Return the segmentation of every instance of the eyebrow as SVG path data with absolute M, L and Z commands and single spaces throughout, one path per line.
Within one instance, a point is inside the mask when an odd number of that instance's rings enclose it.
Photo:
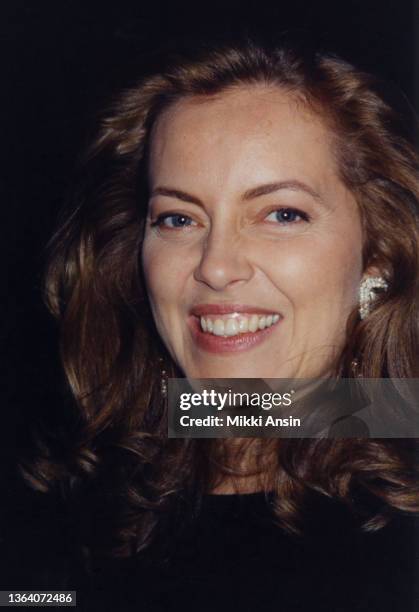
M 182 201 L 189 202 L 203 207 L 203 202 L 198 198 L 192 195 L 177 189 L 170 188 L 164 187 L 156 187 L 151 193 L 151 198 L 160 195 L 166 196 L 178 199 Z
M 245 200 L 249 200 L 281 190 L 301 191 L 305 192 L 314 198 L 320 200 L 321 198 L 318 193 L 304 182 L 297 180 L 285 180 L 287 181 L 282 181 L 265 184 L 256 187 L 248 190 L 244 193 L 243 198 Z
M 250 200 L 282 190 L 303 191 L 315 199 L 321 201 L 321 196 L 313 189 L 304 182 L 297 180 L 285 180 L 287 181 L 282 181 L 264 184 L 250 189 L 243 194 L 242 199 L 246 201 Z M 195 204 L 199 206 L 203 206 L 203 202 L 198 198 L 181 190 L 165 187 L 156 187 L 151 194 L 151 198 L 160 195 L 171 197 L 187 202 Z

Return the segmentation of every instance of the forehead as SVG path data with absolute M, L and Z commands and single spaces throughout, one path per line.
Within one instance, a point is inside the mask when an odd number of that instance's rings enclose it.
M 166 176 L 175 173 L 179 181 L 205 179 L 219 182 L 232 178 L 232 174 L 236 174 L 238 178 L 247 175 L 250 183 L 253 175 L 255 180 L 271 180 L 271 176 L 261 177 L 260 173 L 268 175 L 289 173 L 303 175 L 321 188 L 322 183 L 337 175 L 333 153 L 333 134 L 318 115 L 313 112 L 296 96 L 276 86 L 260 85 L 249 85 L 227 90 L 216 96 L 197 96 L 179 100 L 162 114 L 153 129 L 151 142 L 150 173 L 152 182 L 165 180 Z

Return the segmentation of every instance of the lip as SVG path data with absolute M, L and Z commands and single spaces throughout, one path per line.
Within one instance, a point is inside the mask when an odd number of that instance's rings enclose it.
M 221 314 L 220 315 L 236 312 L 238 313 L 257 314 L 280 314 L 275 311 L 244 304 L 238 304 L 224 303 L 216 304 L 200 304 L 193 307 L 189 312 L 196 317 L 214 314 L 213 315 Z
M 229 337 L 217 336 L 202 331 L 200 323 L 199 317 L 208 314 L 227 314 L 233 312 L 238 312 L 252 314 L 276 314 L 274 310 L 269 310 L 246 305 L 220 304 L 203 304 L 193 308 L 187 321 L 193 338 L 198 347 L 207 352 L 215 354 L 232 353 L 249 350 L 259 345 L 269 338 L 281 322 L 283 317 L 280 315 L 279 321 L 270 327 L 255 333 L 250 332 L 244 333 Z

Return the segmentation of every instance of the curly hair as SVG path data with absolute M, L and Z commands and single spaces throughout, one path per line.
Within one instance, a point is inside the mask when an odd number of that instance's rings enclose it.
M 73 423 L 60 442 L 44 442 L 35 458 L 21 466 L 27 481 L 41 492 L 58 486 L 79 518 L 83 541 L 89 550 L 120 557 L 144 550 L 174 517 L 185 516 L 213 486 L 221 474 L 234 473 L 220 441 L 166 439 L 166 408 L 160 390 L 161 360 L 169 376 L 182 376 L 158 337 L 150 311 L 139 259 L 147 207 L 147 159 L 152 130 L 161 113 L 179 99 L 195 96 L 212 96 L 234 86 L 268 83 L 292 94 L 322 118 L 334 137 L 334 150 L 342 182 L 356 196 L 366 237 L 363 252 L 364 267 L 374 264 L 382 270 L 389 286 L 370 315 L 362 321 L 355 310 L 348 319 L 346 344 L 336 365 L 336 377 L 352 377 L 351 361 L 357 359 L 358 373 L 366 377 L 414 377 L 418 375 L 419 189 L 418 156 L 405 134 L 401 117 L 386 100 L 378 81 L 334 55 L 285 44 L 274 46 L 248 40 L 239 43 L 197 47 L 174 58 L 118 97 L 102 121 L 99 132 L 83 160 L 72 204 L 52 241 L 46 279 L 46 297 L 49 308 L 60 323 L 62 361 L 74 400 Z M 263 440 L 259 457 L 275 455 L 276 461 L 270 464 L 269 487 L 274 490 L 274 510 L 281 527 L 297 534 L 304 529 L 304 512 L 312 490 L 337 498 L 360 511 L 365 529 L 377 529 L 384 525 L 394 511 L 413 512 L 419 511 L 419 494 L 414 441 L 354 439 Z

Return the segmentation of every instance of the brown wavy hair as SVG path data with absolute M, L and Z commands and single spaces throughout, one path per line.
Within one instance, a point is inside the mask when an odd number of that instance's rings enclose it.
M 283 44 L 276 46 L 247 40 L 241 43 L 197 47 L 174 58 L 118 97 L 102 121 L 99 132 L 83 160 L 74 200 L 52 241 L 46 279 L 46 297 L 49 308 L 61 325 L 61 358 L 74 400 L 72 422 L 62 439 L 42 443 L 35 459 L 23 467 L 26 479 L 41 492 L 58 486 L 79 520 L 82 540 L 89 549 L 121 557 L 145 549 L 172 521 L 195 511 L 200 499 L 227 475 L 241 472 L 219 441 L 167 439 L 165 406 L 160 387 L 162 366 L 170 376 L 182 376 L 157 336 L 144 287 L 140 259 L 147 204 L 147 159 L 152 129 L 162 112 L 179 99 L 195 96 L 212 96 L 234 86 L 266 83 L 291 93 L 321 117 L 334 135 L 334 148 L 341 179 L 357 199 L 365 231 L 364 266 L 377 265 L 389 283 L 388 291 L 380 297 L 372 313 L 362 322 L 355 310 L 349 318 L 346 343 L 336 367 L 336 376 L 353 377 L 352 361 L 357 360 L 357 373 L 365 377 L 418 377 L 419 185 L 419 159 L 405 132 L 403 120 L 386 100 L 379 82 L 334 55 Z M 419 492 L 414 441 L 357 439 L 264 440 L 259 446 L 261 463 L 264 456 L 274 457 L 264 486 L 274 490 L 274 509 L 280 525 L 296 534 L 304 529 L 304 515 L 312 490 L 337 498 L 361 511 L 364 529 L 379 529 L 395 510 L 412 513 L 419 510 Z

